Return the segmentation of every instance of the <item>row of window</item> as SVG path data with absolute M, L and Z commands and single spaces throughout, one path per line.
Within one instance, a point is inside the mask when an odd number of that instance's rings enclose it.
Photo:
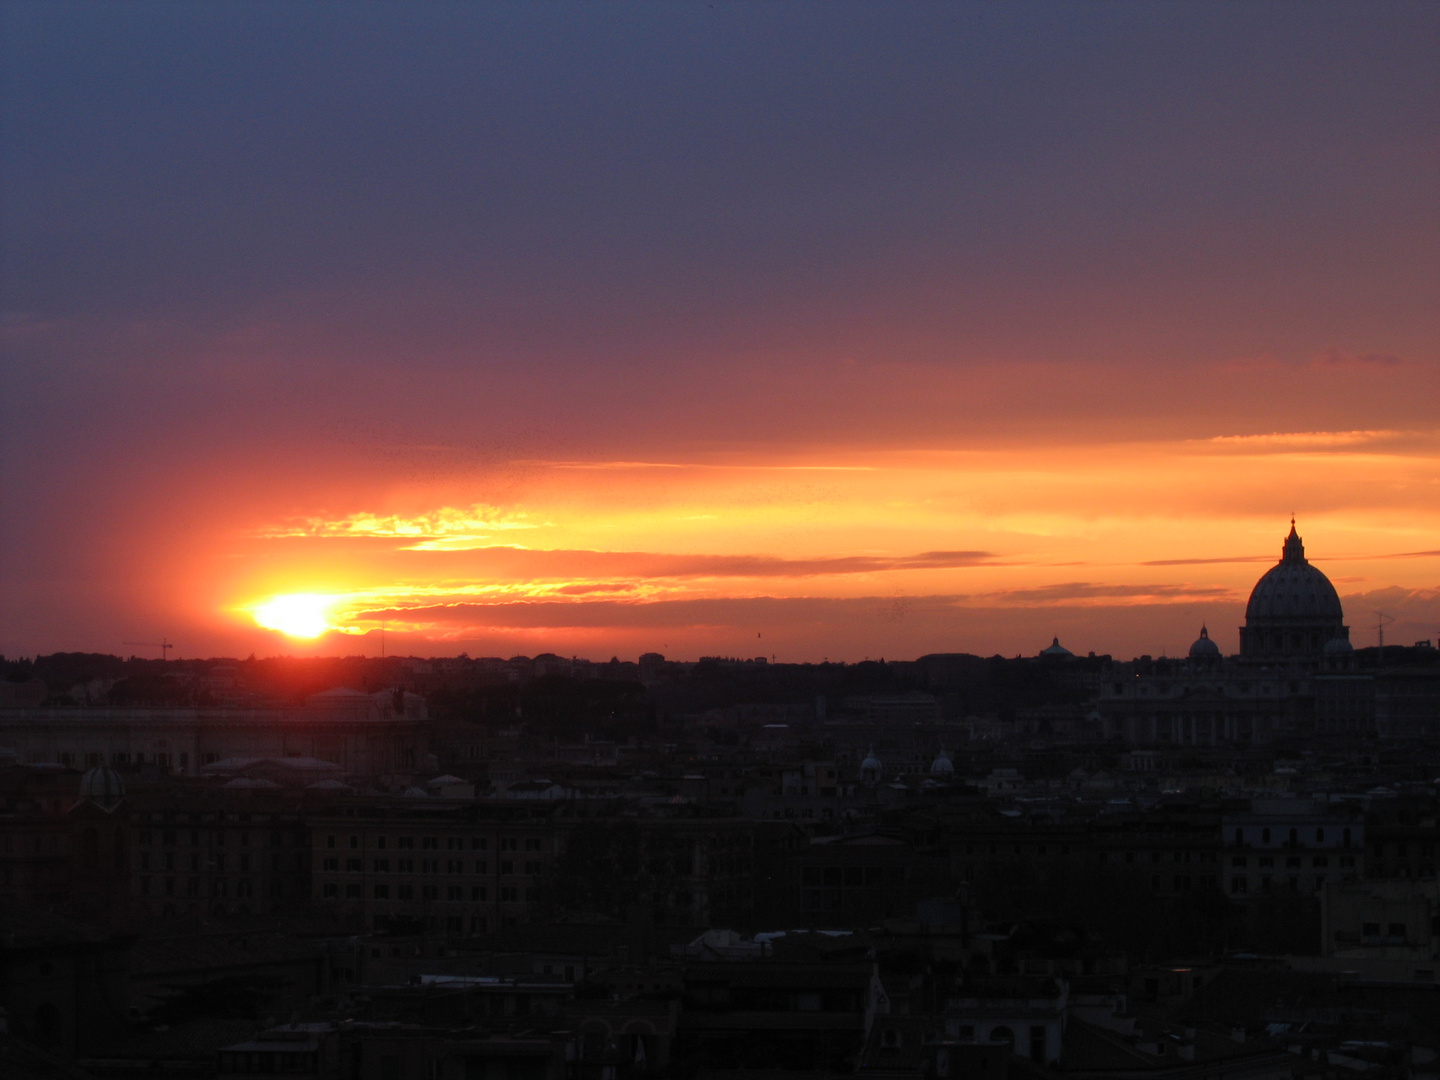
M 1286 844 L 1293 846 L 1301 843 L 1301 829 L 1294 827 L 1288 829 Z M 1236 847 L 1245 846 L 1248 837 L 1244 828 L 1237 827 L 1234 831 L 1233 842 Z M 1341 846 L 1349 848 L 1352 844 L 1352 829 L 1347 827 L 1341 830 Z M 1261 844 L 1272 844 L 1272 828 L 1266 827 L 1259 830 Z M 1314 842 L 1320 844 L 1326 843 L 1326 828 L 1317 826 L 1314 830 Z M 1255 831 L 1252 829 L 1249 835 L 1252 839 Z M 1331 841 L 1333 844 L 1333 831 Z
M 464 874 L 472 872 L 481 876 L 489 873 L 489 860 L 474 860 L 473 871 L 467 870 L 467 861 L 460 859 L 445 860 L 445 873 L 450 874 Z M 537 860 L 525 860 L 519 873 L 528 876 L 538 876 L 544 872 L 544 864 Z M 416 860 L 412 858 L 394 859 L 394 872 L 403 874 L 416 872 Z M 441 861 L 436 858 L 419 859 L 420 873 L 440 874 Z M 516 860 L 496 860 L 497 872 L 501 875 L 517 875 Z M 391 873 L 392 861 L 388 858 L 374 858 L 372 862 L 372 873 Z M 360 873 L 364 871 L 363 859 L 356 857 L 345 858 L 345 871 L 349 873 Z M 324 857 L 321 862 L 323 872 L 339 872 L 339 859 L 335 857 Z
M 526 852 L 538 852 L 543 850 L 543 839 L 538 837 L 517 838 L 513 837 L 501 837 L 498 842 L 498 850 L 505 852 L 514 852 L 522 850 Z M 465 850 L 467 843 L 466 837 L 449 836 L 444 838 L 444 849 L 451 851 Z M 473 836 L 468 838 L 468 846 L 473 851 L 486 851 L 489 846 L 489 837 Z M 415 849 L 416 845 L 416 836 L 396 836 L 394 847 L 401 850 Z M 421 850 L 440 850 L 440 836 L 419 837 Z M 377 850 L 387 850 L 391 838 L 385 835 L 371 836 L 371 845 Z M 348 836 L 348 849 L 359 849 L 366 846 L 364 836 L 353 834 Z M 337 834 L 326 834 L 325 847 L 330 850 L 339 847 Z
M 1246 894 L 1249 890 L 1249 878 L 1242 876 L 1234 876 L 1231 880 L 1230 894 Z M 1260 892 L 1270 892 L 1276 888 L 1276 879 L 1268 875 L 1261 875 L 1258 883 Z M 1292 875 L 1282 880 L 1290 891 L 1299 891 L 1301 880 L 1298 875 Z M 1327 879 L 1326 875 L 1321 874 L 1314 877 L 1313 882 L 1314 891 L 1318 892 L 1322 890 Z
M 164 846 L 176 846 L 181 843 L 179 831 L 171 829 L 159 831 L 159 845 Z M 150 830 L 141 830 L 136 833 L 136 842 L 138 846 L 152 846 L 156 844 L 156 833 Z M 268 835 L 269 847 L 280 847 L 284 845 L 284 832 L 277 830 L 271 830 Z M 227 842 L 227 831 L 215 830 L 210 835 L 212 842 L 218 846 L 224 846 Z M 201 832 L 197 830 L 188 830 L 185 842 L 190 846 L 199 846 L 201 842 Z M 239 846 L 251 846 L 251 832 L 241 831 L 235 834 Z M 302 842 L 298 836 L 294 838 L 294 844 L 298 845 Z
M 1299 856 L 1287 856 L 1284 865 L 1288 868 L 1300 868 L 1305 860 Z M 1310 864 L 1315 868 L 1325 868 L 1329 866 L 1329 860 L 1327 856 L 1313 856 Z M 1343 868 L 1353 868 L 1356 864 L 1355 856 L 1340 856 L 1337 861 L 1339 866 Z M 1257 865 L 1262 868 L 1275 867 L 1275 856 L 1262 856 L 1257 858 Z M 1247 856 L 1232 857 L 1232 867 L 1239 868 L 1246 868 L 1250 862 Z
M 805 866 L 802 871 L 802 884 L 809 887 L 878 887 L 888 883 L 899 884 L 905 882 L 907 868 L 903 865 L 894 865 L 889 867 L 877 866 L 855 867 L 829 867 Z
M 1158 696 L 1166 696 L 1172 692 L 1172 683 L 1162 682 L 1157 684 L 1139 683 L 1133 684 L 1142 696 L 1151 696 L 1152 691 Z M 1223 684 L 1217 687 L 1212 683 L 1204 684 L 1202 688 L 1209 689 L 1219 693 L 1234 692 L 1244 695 L 1252 693 L 1252 685 L 1248 682 L 1237 684 Z M 1126 683 L 1112 683 L 1112 692 L 1114 696 L 1124 696 L 1128 693 Z M 1259 689 L 1260 694 L 1271 694 L 1276 690 L 1273 684 L 1262 684 Z M 1289 694 L 1299 693 L 1300 684 L 1294 680 L 1287 683 Z M 1197 684 L 1181 683 L 1176 689 L 1182 692 L 1189 692 Z
M 1123 861 L 1130 864 L 1147 861 L 1156 863 L 1168 861 L 1180 863 L 1202 863 L 1218 861 L 1218 852 L 1210 851 L 1180 851 L 1166 852 L 1156 851 L 1150 852 L 1147 860 L 1144 852 L 1125 851 Z M 1114 854 L 1118 863 L 1120 853 L 1101 850 L 1097 856 L 1099 862 L 1104 863 L 1111 861 L 1110 856 Z
M 198 872 L 205 868 L 223 872 L 227 870 L 228 858 L 226 853 L 215 853 L 206 858 L 199 854 L 192 854 L 187 857 L 180 857 L 170 852 L 164 852 L 158 861 L 165 871 L 173 871 L 183 863 L 190 872 Z M 253 859 L 251 855 L 243 853 L 237 856 L 236 867 L 241 872 L 262 869 L 264 857 L 258 856 Z M 139 870 L 146 871 L 152 869 L 152 852 L 145 851 L 139 854 Z M 270 867 L 273 872 L 282 872 L 282 856 L 278 853 L 273 853 L 270 860 Z M 306 867 L 308 861 L 303 854 L 297 853 L 294 860 L 294 869 L 301 873 Z
M 414 886 L 410 884 L 391 885 L 382 883 L 370 886 L 370 897 L 376 900 L 390 900 L 411 901 L 417 898 L 423 901 L 437 901 L 441 899 L 440 887 L 435 885 Z M 447 886 L 443 898 L 448 902 L 489 902 L 489 889 L 485 886 L 469 886 L 457 886 Z M 523 898 L 527 903 L 535 900 L 536 894 L 534 889 L 521 890 L 514 886 L 502 886 L 496 890 L 496 899 L 502 902 L 517 902 Z M 366 898 L 363 886 L 357 883 L 344 883 L 342 896 L 348 900 L 360 900 Z M 336 882 L 325 882 L 320 885 L 323 899 L 339 899 L 342 894 L 342 885 Z
M 260 891 L 254 879 L 243 878 L 232 881 L 225 879 L 211 879 L 209 894 L 216 897 L 226 897 L 232 894 L 238 898 L 254 897 Z M 163 895 L 167 897 L 177 896 L 181 883 L 178 879 L 171 877 L 155 879 L 145 875 L 136 879 L 139 896 Z M 191 877 L 183 880 L 184 895 L 188 897 L 199 897 L 204 891 L 204 879 Z M 272 879 L 269 890 L 272 896 L 279 897 L 286 893 L 282 879 Z M 158 893 L 155 887 L 158 879 Z

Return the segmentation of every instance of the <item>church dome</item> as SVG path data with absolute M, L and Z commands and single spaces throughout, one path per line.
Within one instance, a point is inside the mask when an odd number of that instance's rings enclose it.
M 1188 655 L 1191 659 L 1204 660 L 1219 659 L 1221 655 L 1220 649 L 1208 635 L 1208 628 L 1202 625 L 1199 638 L 1190 646 Z
M 1348 629 L 1343 623 L 1343 610 L 1338 594 L 1325 574 L 1309 563 L 1305 556 L 1303 544 L 1292 519 L 1292 527 L 1283 544 L 1281 561 L 1261 577 L 1254 587 L 1247 606 L 1245 624 L 1241 631 L 1241 657 L 1247 660 L 1312 663 L 1318 661 L 1327 643 L 1338 637 L 1348 638 Z
M 873 754 L 873 747 L 868 756 L 861 762 L 860 771 L 862 776 L 867 776 L 873 774 L 877 779 L 882 771 L 883 766 L 879 759 Z
M 1247 623 L 1257 620 L 1277 620 L 1313 619 L 1339 622 L 1344 618 L 1337 591 L 1324 573 L 1309 563 L 1305 557 L 1303 544 L 1292 521 L 1292 528 L 1284 543 L 1282 560 L 1261 577 L 1252 591 L 1246 610 Z
M 125 796 L 124 784 L 118 773 L 108 766 L 101 764 L 90 769 L 83 774 L 80 784 L 79 797 L 82 801 L 89 801 L 107 810 L 114 808 Z
M 1074 654 L 1059 643 L 1058 636 L 1054 636 L 1052 641 L 1052 645 L 1040 651 L 1039 656 L 1043 658 L 1058 659 L 1074 659 Z
M 929 768 L 932 775 L 952 775 L 954 772 L 954 766 L 943 747 Z
M 1323 651 L 1327 656 L 1348 655 L 1354 653 L 1354 648 L 1347 638 L 1341 637 L 1336 637 L 1327 642 L 1324 647 Z

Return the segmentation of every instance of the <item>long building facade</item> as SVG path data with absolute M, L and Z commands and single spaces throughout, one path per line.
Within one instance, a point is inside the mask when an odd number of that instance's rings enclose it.
M 1278 563 L 1259 579 L 1249 597 L 1238 656 L 1225 657 L 1204 626 L 1184 659 L 1148 659 L 1111 665 L 1101 678 L 1098 706 L 1106 736 L 1138 745 L 1261 745 L 1298 734 L 1370 734 L 1374 727 L 1372 679 L 1355 671 L 1353 654 L 1339 596 L 1327 577 L 1308 561 L 1293 520 Z
M 423 699 L 413 694 L 397 695 L 389 691 L 373 694 L 339 688 L 309 697 L 303 707 L 280 709 L 166 708 L 38 708 L 0 709 L 0 755 L 21 764 L 54 764 L 71 768 L 150 766 L 174 775 L 197 776 L 208 766 L 229 759 L 288 758 L 306 757 L 336 763 L 346 776 L 399 784 L 427 766 L 427 717 Z

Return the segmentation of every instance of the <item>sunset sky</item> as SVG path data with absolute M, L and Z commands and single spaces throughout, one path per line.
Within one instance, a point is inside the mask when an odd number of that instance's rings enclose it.
M 1293 511 L 1310 556 L 1339 588 L 1356 644 L 1374 644 L 1377 611 L 1396 617 L 1387 641 L 1440 637 L 1440 11 L 1436 3 L 513 3 L 9 3 L 0 15 L 0 653 L 135 652 L 166 635 L 181 656 L 379 652 L 449 655 L 773 655 L 780 661 L 1034 652 L 1051 642 L 1124 656 L 1183 652 L 1202 625 L 1231 653 L 1251 584 L 1277 557 Z

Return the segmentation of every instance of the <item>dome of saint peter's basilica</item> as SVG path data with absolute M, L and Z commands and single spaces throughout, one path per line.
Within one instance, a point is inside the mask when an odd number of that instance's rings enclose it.
M 1242 658 L 1253 659 L 1313 658 L 1321 656 L 1330 642 L 1337 639 L 1348 640 L 1348 628 L 1343 623 L 1343 611 L 1338 594 L 1326 575 L 1306 559 L 1303 544 L 1292 519 L 1292 527 L 1283 545 L 1281 560 L 1261 577 L 1254 587 L 1247 606 L 1245 626 L 1240 631 Z

